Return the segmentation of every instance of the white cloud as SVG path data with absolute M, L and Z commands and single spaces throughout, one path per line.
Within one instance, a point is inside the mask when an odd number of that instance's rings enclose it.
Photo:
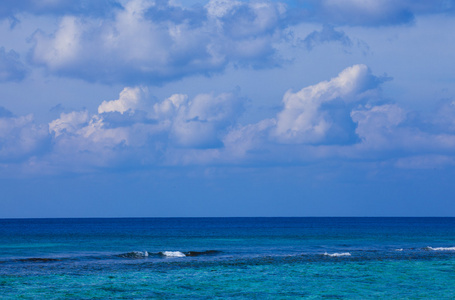
M 363 65 L 355 65 L 344 70 L 336 77 L 329 81 L 325 81 L 312 86 L 306 87 L 295 93 L 288 91 L 283 98 L 284 108 L 278 115 L 276 129 L 272 132 L 280 142 L 289 143 L 318 143 L 324 141 L 328 131 L 333 127 L 333 122 L 329 112 L 321 107 L 326 103 L 337 100 L 346 103 L 356 102 L 367 96 L 368 92 L 376 88 L 380 80 L 372 75 L 367 66 Z
M 95 115 L 89 118 L 88 122 L 76 122 L 71 123 L 71 132 L 67 131 L 61 131 L 59 135 L 56 134 L 53 142 L 53 151 L 48 156 L 44 157 L 48 165 L 52 166 L 59 171 L 86 172 L 101 167 L 105 168 L 117 166 L 125 154 L 122 151 L 122 147 L 131 147 L 130 138 L 131 128 L 119 127 L 121 128 L 106 128 L 103 118 L 98 115 Z M 52 124 L 62 124 L 63 122 L 60 118 L 50 123 Z M 64 119 L 68 116 L 62 114 Z
M 207 10 L 208 16 L 213 18 L 216 19 L 221 18 L 226 15 L 230 12 L 236 7 L 240 6 L 241 2 L 237 1 L 223 0 L 211 0 L 205 6 Z
M 444 118 L 430 118 L 434 126 L 429 130 L 419 127 L 417 122 L 408 119 L 409 113 L 397 104 L 378 102 L 381 79 L 372 75 L 370 70 L 365 65 L 355 65 L 344 70 L 336 78 L 303 88 L 297 92 L 287 92 L 283 98 L 284 108 L 273 118 L 265 119 L 253 124 L 240 125 L 237 120 L 244 108 L 244 100 L 235 93 L 211 94 L 200 94 L 190 98 L 184 94 L 174 94 L 159 102 L 136 87 L 127 87 L 121 91 L 118 100 L 105 101 L 99 106 L 98 113 L 90 115 L 88 111 L 75 111 L 62 114 L 46 126 L 35 125 L 32 116 L 15 117 L 3 108 L 0 113 L 0 161 L 15 163 L 33 160 L 35 166 L 41 166 L 61 171 L 88 172 L 93 169 L 119 167 L 130 168 L 141 167 L 198 164 L 289 164 L 310 163 L 328 159 L 393 161 L 396 167 L 428 168 L 433 165 L 441 167 L 454 162 L 455 136 L 451 130 L 440 130 L 436 120 L 444 120 L 443 124 L 450 123 L 450 113 L 443 114 Z M 347 132 L 356 138 L 348 140 L 339 137 Z
M 97 19 L 88 17 L 68 16 L 62 18 L 59 28 L 54 34 L 48 35 L 36 32 L 33 39 L 35 44 L 32 54 L 32 62 L 43 66 L 54 74 L 75 77 L 90 81 L 98 81 L 106 83 L 142 83 L 157 84 L 197 74 L 220 71 L 229 63 L 251 65 L 269 64 L 276 65 L 274 44 L 282 39 L 280 21 L 285 17 L 282 5 L 269 2 L 234 2 L 210 1 L 204 9 L 192 9 L 168 5 L 160 5 L 152 1 L 142 0 L 131 0 L 126 3 L 123 10 L 116 10 L 112 19 Z M 176 10 L 181 18 L 172 15 Z
M 154 109 L 153 114 L 156 118 L 161 119 L 168 119 L 173 117 L 177 112 L 179 108 L 187 102 L 188 98 L 188 96 L 183 94 L 174 94 L 160 103 L 158 103 L 154 104 L 153 109 Z
M 62 113 L 59 118 L 49 123 L 49 130 L 52 134 L 53 140 L 53 151 L 45 158 L 50 166 L 85 172 L 93 168 L 100 168 L 110 167 L 126 164 L 131 167 L 138 165 L 188 163 L 185 157 L 194 162 L 211 161 L 208 156 L 204 159 L 195 157 L 200 153 L 210 153 L 203 149 L 223 147 L 222 139 L 243 109 L 242 99 L 234 94 L 226 93 L 218 95 L 208 94 L 200 94 L 191 99 L 187 95 L 175 94 L 160 102 L 147 106 L 145 102 L 151 100 L 140 94 L 142 89 L 126 87 L 120 94 L 119 99 L 102 103 L 99 108 L 98 113 L 91 116 L 86 111 Z M 179 153 L 183 158 L 175 157 L 175 153 Z M 146 110 L 137 110 L 138 106 Z
M 84 29 L 84 24 L 74 16 L 66 16 L 61 20 L 58 31 L 52 36 L 47 36 L 41 32 L 37 32 L 34 36 L 36 44 L 33 53 L 33 59 L 35 63 L 47 66 L 50 70 L 57 70 L 69 67 L 78 67 L 74 64 L 82 49 L 81 40 L 81 36 Z
M 119 100 L 103 101 L 98 108 L 98 113 L 100 114 L 106 112 L 119 112 L 122 114 L 129 110 L 134 110 L 139 107 L 139 102 L 140 104 L 142 90 L 138 87 L 133 88 L 127 87 L 120 92 Z
M 49 123 L 49 131 L 57 136 L 58 136 L 64 133 L 74 133 L 84 124 L 88 123 L 89 119 L 88 111 L 84 111 L 78 112 L 74 111 L 69 113 L 62 113 L 59 119 L 56 119 Z

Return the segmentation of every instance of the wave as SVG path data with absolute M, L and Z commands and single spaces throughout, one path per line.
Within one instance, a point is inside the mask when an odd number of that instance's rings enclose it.
M 167 257 L 186 257 L 186 256 L 183 252 L 177 251 L 162 251 L 164 252 L 159 252 L 160 255 Z
M 117 256 L 122 258 L 139 259 L 145 258 L 149 256 L 149 253 L 146 251 L 140 252 L 142 251 L 133 251 L 131 252 L 123 253 L 115 256 Z
M 351 253 L 347 252 L 343 253 L 333 253 L 331 254 L 326 252 L 322 255 L 332 257 L 342 257 L 351 256 Z
M 424 249 L 434 251 L 455 251 L 455 247 L 437 247 L 433 248 L 433 247 L 428 246 Z
M 115 255 L 116 257 L 132 259 L 142 259 L 155 256 L 156 257 L 187 257 L 208 256 L 215 255 L 221 253 L 221 251 L 215 250 L 208 250 L 204 251 L 185 251 L 187 252 L 179 251 L 163 251 L 155 253 L 146 251 L 134 251 Z

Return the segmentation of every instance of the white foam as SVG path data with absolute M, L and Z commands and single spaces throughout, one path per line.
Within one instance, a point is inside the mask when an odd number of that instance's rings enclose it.
M 163 255 L 169 257 L 183 257 L 187 256 L 183 253 L 179 251 L 166 251 L 162 252 Z
M 149 255 L 150 254 L 146 251 L 142 252 L 143 251 L 135 251 L 131 252 L 131 254 L 137 257 L 148 257 Z
M 331 254 L 326 252 L 322 255 L 332 257 L 336 257 L 351 256 L 351 254 L 347 252 L 343 253 L 333 253 Z
M 398 248 L 400 249 L 395 249 L 395 251 L 403 251 L 403 248 Z
M 429 247 L 425 247 L 429 250 L 436 251 L 455 251 L 455 247 L 434 247 L 436 248 L 431 247 L 427 246 Z

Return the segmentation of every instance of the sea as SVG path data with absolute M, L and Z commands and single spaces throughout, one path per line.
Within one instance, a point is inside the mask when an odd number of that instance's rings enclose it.
M 0 219 L 0 299 L 455 299 L 455 218 L 320 218 L 316 217 L 284 218 L 92 218 L 70 219 Z

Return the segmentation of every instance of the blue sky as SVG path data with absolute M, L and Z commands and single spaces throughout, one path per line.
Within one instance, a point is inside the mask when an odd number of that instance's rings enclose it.
M 22 0 L 2 4 L 0 15 L 0 217 L 104 217 L 221 216 L 455 216 L 455 1 L 366 0 L 212 1 L 157 0 L 47 1 Z

